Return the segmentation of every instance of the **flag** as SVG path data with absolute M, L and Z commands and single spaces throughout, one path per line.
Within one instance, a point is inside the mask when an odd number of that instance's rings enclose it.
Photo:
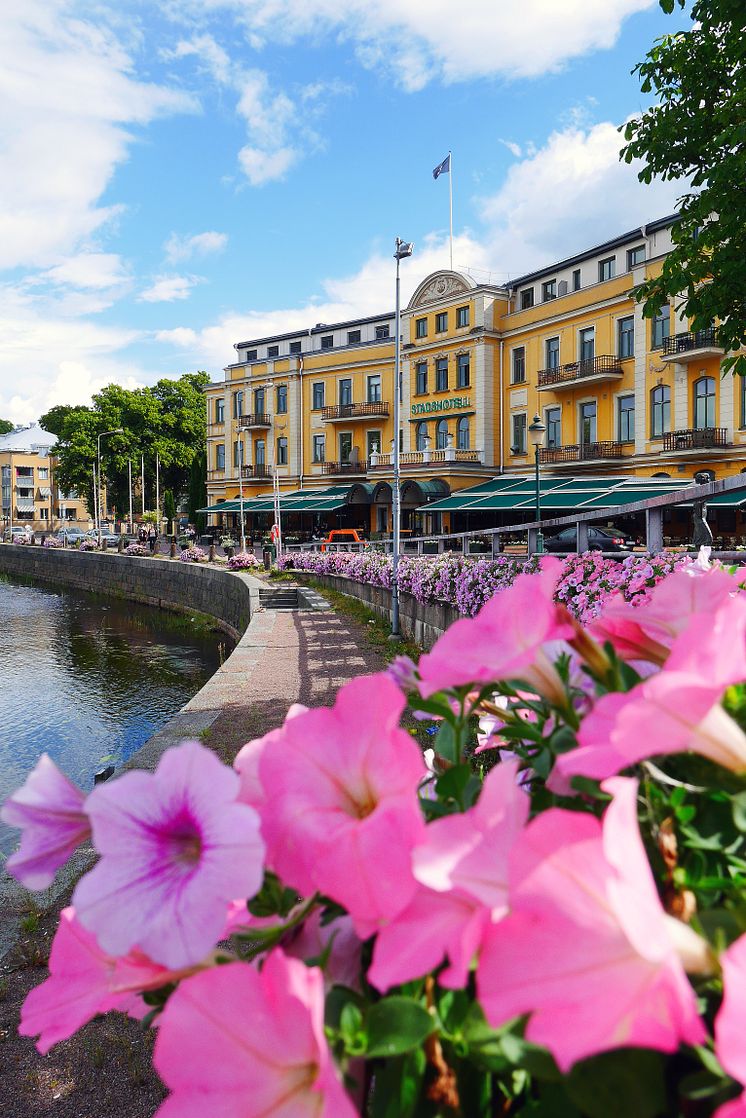
M 435 180 L 443 173 L 450 173 L 451 165 L 451 153 L 449 152 L 448 156 L 434 169 L 432 173 Z

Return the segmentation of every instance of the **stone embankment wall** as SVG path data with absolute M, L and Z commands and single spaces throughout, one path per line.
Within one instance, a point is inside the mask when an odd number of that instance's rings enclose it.
M 249 585 L 241 577 L 217 568 L 163 559 L 121 555 L 115 552 L 82 552 L 70 549 L 48 549 L 41 546 L 2 544 L 0 548 L 0 572 L 29 578 L 34 582 L 50 583 L 91 592 L 99 592 L 181 612 L 198 612 L 209 616 L 237 642 L 248 626 L 251 614 Z
M 429 604 L 421 603 L 410 593 L 400 592 L 400 628 L 405 635 L 423 649 L 429 649 L 443 633 L 460 615 L 455 608 L 445 603 Z M 362 601 L 374 612 L 391 622 L 391 590 L 361 583 L 342 576 L 330 575 L 308 575 L 304 572 L 293 572 L 301 583 L 305 577 L 310 577 L 317 583 Z

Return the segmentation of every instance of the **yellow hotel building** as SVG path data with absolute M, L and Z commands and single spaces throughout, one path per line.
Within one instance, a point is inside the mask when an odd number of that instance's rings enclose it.
M 671 246 L 672 217 L 667 217 L 502 286 L 478 283 L 469 275 L 447 270 L 427 276 L 402 312 L 402 523 L 405 530 L 431 532 L 467 527 L 457 511 L 428 512 L 429 504 L 500 475 L 529 475 L 535 463 L 526 430 L 537 413 L 548 428 L 540 455 L 542 477 L 667 477 L 685 484 L 704 468 L 717 478 L 742 470 L 746 445 L 746 380 L 719 376 L 722 356 L 711 331 L 692 333 L 671 304 L 652 322 L 630 296 L 632 287 L 657 271 Z M 237 360 L 225 369 L 225 380 L 207 387 L 208 503 L 213 523 L 223 519 L 216 506 L 243 496 L 252 515 L 271 507 L 272 471 L 277 473 L 291 529 L 303 534 L 339 525 L 385 534 L 391 530 L 394 362 L 394 314 L 388 314 L 236 343 Z M 272 520 L 269 512 L 255 524 L 265 528 Z M 737 530 L 735 511 L 726 530 Z M 488 523 L 509 522 L 492 515 Z

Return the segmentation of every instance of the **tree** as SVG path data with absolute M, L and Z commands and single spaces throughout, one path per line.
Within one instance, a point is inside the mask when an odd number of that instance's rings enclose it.
M 163 504 L 163 511 L 165 519 L 172 523 L 176 518 L 176 505 L 173 493 L 171 490 L 167 489 L 164 493 Z
M 207 474 L 206 453 L 202 451 L 194 457 L 191 470 L 188 503 L 189 520 L 202 532 L 205 526 L 205 515 L 196 511 L 206 506 L 206 486 Z
M 6 434 L 11 432 L 15 430 L 15 426 L 10 420 L 0 419 L 0 435 Z
M 715 322 L 718 342 L 725 350 L 737 350 L 746 345 L 746 197 L 743 187 L 746 177 L 746 8 L 743 0 L 695 0 L 691 8 L 692 29 L 660 38 L 635 70 L 640 75 L 642 93 L 653 94 L 654 105 L 622 127 L 626 143 L 621 154 L 626 163 L 639 158 L 645 163 L 638 177 L 647 184 L 655 177 L 681 182 L 684 192 L 678 203 L 679 220 L 672 229 L 674 245 L 659 274 L 634 289 L 636 299 L 645 303 L 644 314 L 652 318 L 670 298 L 678 300 L 695 330 L 709 329 Z M 722 368 L 746 376 L 746 354 L 725 359 Z M 686 6 L 686 0 L 658 0 L 667 14 Z

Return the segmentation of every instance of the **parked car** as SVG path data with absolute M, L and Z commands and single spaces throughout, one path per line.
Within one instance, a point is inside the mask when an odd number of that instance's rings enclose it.
M 627 535 L 614 527 L 604 528 L 589 525 L 588 532 L 588 550 L 608 552 L 630 552 L 635 544 L 634 538 Z M 577 535 L 575 526 L 571 526 L 563 530 L 556 535 L 545 539 L 545 551 L 555 553 L 568 553 L 577 551 Z
M 66 541 L 68 546 L 78 546 L 81 541 L 88 537 L 85 531 L 77 527 L 72 526 L 59 528 L 56 534 L 59 539 Z
M 37 542 L 35 534 L 31 529 L 21 525 L 14 525 L 11 527 L 5 527 L 3 534 L 3 539 L 7 542 L 12 542 L 17 541 L 20 537 L 31 538 L 35 544 Z
M 338 529 L 330 531 L 328 535 L 321 543 L 321 551 L 324 552 L 328 549 L 328 545 L 334 545 L 333 550 L 357 550 L 357 548 L 353 548 L 346 546 L 352 544 L 360 544 L 367 547 L 367 544 L 356 529 Z
M 101 532 L 101 543 L 106 542 L 107 548 L 115 548 L 118 546 L 120 535 L 102 527 Z M 98 544 L 99 535 L 98 530 L 94 529 L 86 533 L 83 538 L 91 539 Z M 129 542 L 125 536 L 125 544 Z

